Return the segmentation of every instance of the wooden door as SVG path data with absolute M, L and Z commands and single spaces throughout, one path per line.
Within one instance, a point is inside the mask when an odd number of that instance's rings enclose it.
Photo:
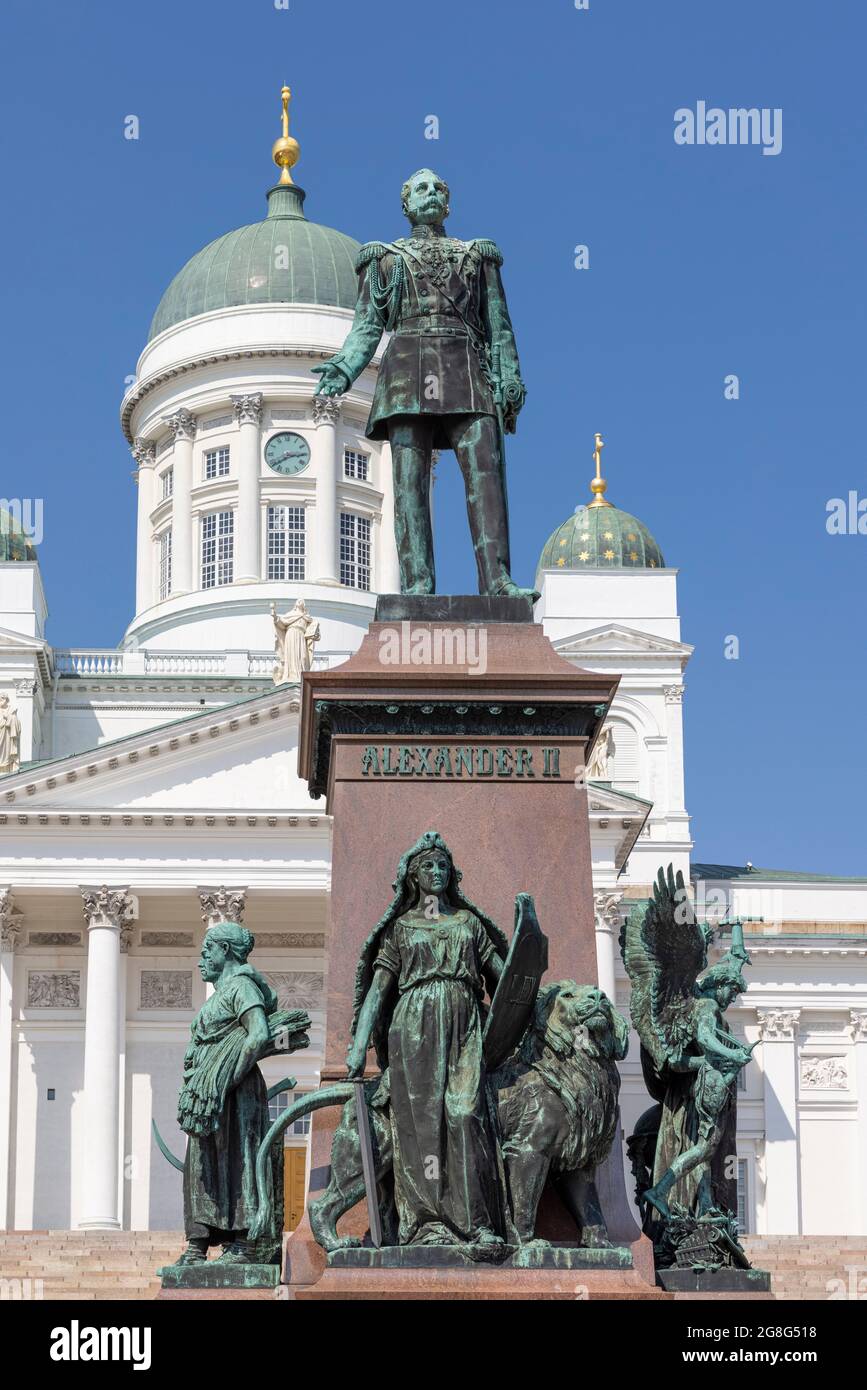
M 306 1181 L 307 1145 L 299 1147 L 289 1147 L 284 1150 L 284 1230 L 293 1231 L 300 1222 L 304 1212 L 304 1204 Z

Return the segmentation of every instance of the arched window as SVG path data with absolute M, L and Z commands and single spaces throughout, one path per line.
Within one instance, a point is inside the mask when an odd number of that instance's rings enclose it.
M 639 742 L 637 731 L 624 721 L 614 718 L 610 724 L 613 740 L 613 747 L 609 767 L 609 776 L 614 787 L 638 795 L 640 790 Z

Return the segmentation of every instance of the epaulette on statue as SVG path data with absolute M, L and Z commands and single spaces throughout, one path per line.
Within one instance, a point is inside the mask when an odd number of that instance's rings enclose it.
M 385 244 L 377 241 L 373 241 L 362 246 L 357 256 L 356 263 L 356 272 L 360 271 L 374 259 L 378 259 L 386 254 L 389 249 Z
M 471 244 L 478 252 L 483 259 L 492 260 L 498 267 L 503 265 L 503 257 L 502 253 L 496 244 L 492 240 L 486 239 L 475 239 Z

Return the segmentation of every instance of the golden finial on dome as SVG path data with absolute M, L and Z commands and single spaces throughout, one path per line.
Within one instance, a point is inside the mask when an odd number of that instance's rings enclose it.
M 604 442 L 601 435 L 598 431 L 595 435 L 595 447 L 593 455 L 596 469 L 596 474 L 590 485 L 594 500 L 588 505 L 592 507 L 605 506 L 612 506 L 609 502 L 605 500 L 604 494 L 607 489 L 607 482 L 601 476 L 601 452 L 604 447 Z
M 275 141 L 272 150 L 272 157 L 275 163 L 282 171 L 278 183 L 292 185 L 293 181 L 289 170 L 297 163 L 300 156 L 300 147 L 298 142 L 289 135 L 289 117 L 288 108 L 291 97 L 291 89 L 285 84 L 281 90 L 282 108 L 282 136 Z

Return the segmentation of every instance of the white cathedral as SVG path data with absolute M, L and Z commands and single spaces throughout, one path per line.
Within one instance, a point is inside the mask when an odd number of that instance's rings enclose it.
M 38 555 L 9 512 L 0 515 L 0 1210 L 4 1229 L 180 1230 L 181 1177 L 156 1148 L 152 1121 L 175 1154 L 184 1152 L 174 1113 L 189 1025 L 206 991 L 196 967 L 203 934 L 218 919 L 242 920 L 256 935 L 255 961 L 286 1004 L 306 1007 L 314 1019 L 310 1049 L 290 1059 L 300 1090 L 317 1087 L 324 1040 L 324 982 L 328 956 L 331 824 L 297 773 L 299 686 L 274 683 L 274 604 L 282 613 L 301 597 L 321 630 L 313 664 L 329 668 L 349 658 L 373 617 L 377 593 L 398 590 L 389 448 L 364 437 L 381 354 L 341 399 L 316 398 L 313 368 L 340 348 L 353 317 L 358 242 L 307 219 L 303 190 L 283 181 L 269 191 L 266 217 L 212 240 L 180 269 L 158 304 L 134 379 L 121 404 L 121 426 L 136 462 L 137 518 L 135 612 L 116 649 L 68 649 L 52 644 Z M 623 913 L 669 862 L 692 878 L 699 915 L 721 923 L 743 919 L 750 956 L 749 988 L 730 1015 L 739 1035 L 761 1043 L 744 1075 L 738 1106 L 739 1215 L 743 1230 L 760 1234 L 867 1234 L 867 880 L 690 862 L 691 830 L 684 799 L 683 696 L 691 647 L 681 640 L 676 577 L 645 524 L 604 499 L 604 485 L 553 533 L 540 555 L 536 617 L 560 654 L 581 667 L 622 677 L 587 783 L 600 984 L 628 1013 L 628 987 L 616 944 Z M 308 1139 L 301 1121 L 287 1137 L 287 1226 L 297 1224 L 303 1202 Z M 634 1035 L 621 1091 L 625 1133 L 647 1105 Z M 281 1079 L 288 1062 L 262 1063 L 269 1085 Z

